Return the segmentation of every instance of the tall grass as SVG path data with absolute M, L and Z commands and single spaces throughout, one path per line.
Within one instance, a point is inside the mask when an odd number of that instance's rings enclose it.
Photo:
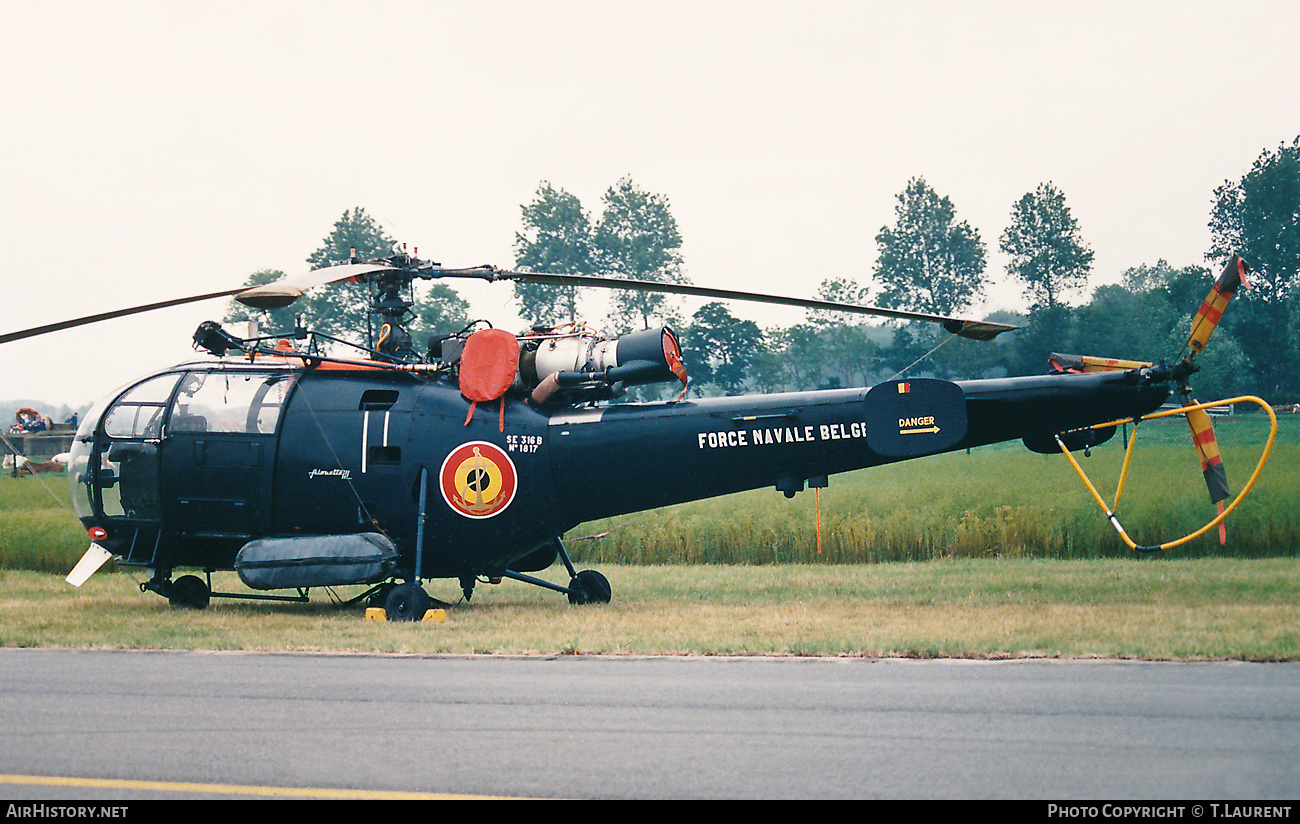
M 565 536 L 570 553 L 581 563 L 665 564 L 850 564 L 988 557 L 1070 559 L 1132 556 L 1062 456 L 1032 454 L 1015 442 L 835 476 L 820 494 L 821 542 L 819 549 L 815 493 L 807 490 L 789 501 L 773 490 L 759 490 L 586 524 Z M 1125 492 L 1117 511 L 1129 534 L 1141 544 L 1157 544 L 1192 532 L 1214 516 L 1185 425 L 1180 419 L 1143 423 Z M 1294 557 L 1300 554 L 1300 415 L 1283 415 L 1274 451 L 1254 492 L 1227 520 L 1228 544 L 1220 547 L 1216 531 L 1169 552 L 1177 556 Z M 0 475 L 0 568 L 66 573 L 86 548 L 87 540 L 70 507 L 66 478 L 55 475 L 14 478 Z M 1217 420 L 1216 429 L 1235 495 L 1253 470 L 1267 435 L 1267 420 L 1257 415 Z M 1080 461 L 1109 503 L 1124 455 L 1120 435 Z M 608 530 L 607 538 L 580 540 Z
M 789 501 L 773 490 L 759 490 L 586 524 L 569 533 L 567 546 L 584 563 L 680 564 L 861 563 L 992 557 L 1071 559 L 1133 556 L 1133 551 L 1122 541 L 1063 456 L 1031 454 L 1017 443 L 992 446 L 835 476 L 819 496 L 808 490 Z M 1185 422 L 1174 420 L 1142 423 L 1123 495 L 1116 511 L 1127 532 L 1138 544 L 1155 545 L 1192 533 L 1214 517 Z M 1284 416 L 1272 454 L 1255 489 L 1227 520 L 1227 544 L 1220 547 L 1217 530 L 1168 552 L 1183 556 L 1294 557 L 1300 549 L 1300 417 Z M 1267 439 L 1267 420 L 1261 416 L 1240 416 L 1215 423 L 1234 494 L 1246 483 Z M 1079 462 L 1110 505 L 1124 456 L 1123 434 Z M 584 537 L 607 532 L 607 537 L 583 541 Z M 820 546 L 816 523 L 820 504 Z
M 67 573 L 88 547 L 88 539 L 72 508 L 66 477 L 60 474 L 12 477 L 7 473 L 0 477 L 0 568 Z

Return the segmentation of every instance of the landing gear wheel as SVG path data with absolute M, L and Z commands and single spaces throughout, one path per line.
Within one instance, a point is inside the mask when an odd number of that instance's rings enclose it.
M 595 603 L 609 603 L 612 596 L 612 590 L 606 578 L 596 570 L 584 570 L 576 574 L 570 581 L 568 599 L 571 604 L 579 605 Z
M 420 621 L 430 606 L 430 598 L 420 584 L 415 582 L 409 582 L 394 587 L 388 595 L 385 604 L 386 617 L 390 621 Z
M 211 592 L 209 587 L 200 577 L 189 575 L 180 578 L 171 584 L 167 596 L 172 607 L 200 610 L 206 608 L 210 602 Z

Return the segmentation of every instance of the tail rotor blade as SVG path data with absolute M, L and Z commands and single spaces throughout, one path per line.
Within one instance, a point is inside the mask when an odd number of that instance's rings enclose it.
M 1220 514 L 1223 510 L 1223 502 L 1229 497 L 1229 488 L 1224 465 L 1222 461 L 1210 416 L 1204 409 L 1189 409 L 1185 415 L 1192 433 L 1193 444 L 1197 452 L 1211 501 L 1215 504 Z M 1220 544 L 1226 543 L 1226 529 L 1222 520 L 1219 525 Z M 1183 402 L 1185 407 L 1196 406 L 1196 400 Z
M 1202 352 L 1238 287 L 1250 288 L 1244 276 L 1248 268 L 1245 262 L 1240 256 L 1234 255 L 1226 266 L 1195 315 L 1188 340 L 1183 350 L 1191 349 L 1189 360 Z

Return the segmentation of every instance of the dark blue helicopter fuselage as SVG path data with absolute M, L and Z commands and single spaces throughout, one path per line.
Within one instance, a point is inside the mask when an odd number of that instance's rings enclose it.
M 86 419 L 77 435 L 70 475 L 82 522 L 107 533 L 98 541 L 126 562 L 157 568 L 232 569 L 239 549 L 255 538 L 383 532 L 400 552 L 399 569 L 419 577 L 459 577 L 541 569 L 555 558 L 544 549 L 557 536 L 585 521 L 755 488 L 775 487 L 788 495 L 831 474 L 1011 439 L 1048 439 L 1051 434 L 1155 410 L 1168 396 L 1168 383 L 1145 380 L 1134 371 L 954 382 L 917 379 L 854 389 L 547 409 L 515 398 L 471 405 L 446 376 L 426 378 L 399 369 L 308 367 L 230 359 L 181 365 L 118 391 Z

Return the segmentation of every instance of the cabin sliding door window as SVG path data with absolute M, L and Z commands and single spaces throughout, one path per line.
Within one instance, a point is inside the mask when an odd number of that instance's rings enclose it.
M 170 433 L 199 432 L 273 435 L 292 382 L 290 375 L 231 372 L 194 372 L 187 375 L 176 397 L 168 426 Z

